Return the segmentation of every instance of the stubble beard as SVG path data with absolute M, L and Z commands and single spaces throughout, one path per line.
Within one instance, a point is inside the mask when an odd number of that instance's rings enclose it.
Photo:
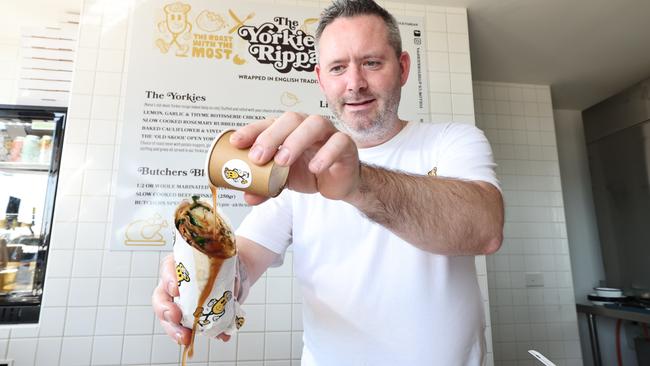
M 342 129 L 359 145 L 364 145 L 373 144 L 379 141 L 383 142 L 392 136 L 400 123 L 397 113 L 401 95 L 401 88 L 395 88 L 391 93 L 385 96 L 383 105 L 380 104 L 373 115 L 361 115 L 361 113 L 357 116 L 353 113 L 348 115 L 347 119 L 342 118 L 343 110 L 346 99 L 355 100 L 361 99 L 358 94 L 348 95 L 335 101 L 335 103 L 329 102 L 330 109 L 341 123 Z M 379 104 L 380 97 L 371 94 Z

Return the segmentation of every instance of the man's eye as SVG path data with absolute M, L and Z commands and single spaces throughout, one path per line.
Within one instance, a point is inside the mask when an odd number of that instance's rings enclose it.
M 338 66 L 334 66 L 330 68 L 330 72 L 333 73 L 341 73 L 344 69 L 344 67 L 339 65 Z
M 366 61 L 365 65 L 369 68 L 376 68 L 380 66 L 382 64 L 378 61 Z

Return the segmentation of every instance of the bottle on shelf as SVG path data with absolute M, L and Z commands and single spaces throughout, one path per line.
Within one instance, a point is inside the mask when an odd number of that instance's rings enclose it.
M 20 160 L 23 162 L 32 163 L 38 162 L 40 150 L 39 143 L 39 137 L 34 135 L 28 135 L 24 137 Z
M 12 142 L 7 132 L 5 123 L 0 123 L 0 161 L 7 161 L 9 158 L 9 153 L 11 146 Z
M 45 135 L 41 137 L 39 144 L 40 148 L 38 162 L 43 164 L 47 164 L 50 162 L 52 151 L 52 137 L 48 135 Z
M 23 136 L 19 136 L 13 139 L 12 145 L 10 150 L 9 161 L 13 162 L 17 162 L 21 161 L 22 148 L 23 146 L 24 138 Z

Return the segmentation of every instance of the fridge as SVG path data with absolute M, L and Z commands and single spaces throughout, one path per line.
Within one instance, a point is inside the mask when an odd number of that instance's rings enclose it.
M 43 295 L 45 275 L 55 202 L 67 109 L 59 107 L 51 107 L 0 105 L 0 324 L 21 324 L 38 323 Z

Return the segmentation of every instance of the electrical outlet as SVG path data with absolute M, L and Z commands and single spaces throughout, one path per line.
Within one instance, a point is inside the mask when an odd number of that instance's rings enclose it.
M 544 286 L 543 275 L 542 273 L 537 272 L 535 273 L 525 273 L 525 279 L 526 287 L 542 287 Z

